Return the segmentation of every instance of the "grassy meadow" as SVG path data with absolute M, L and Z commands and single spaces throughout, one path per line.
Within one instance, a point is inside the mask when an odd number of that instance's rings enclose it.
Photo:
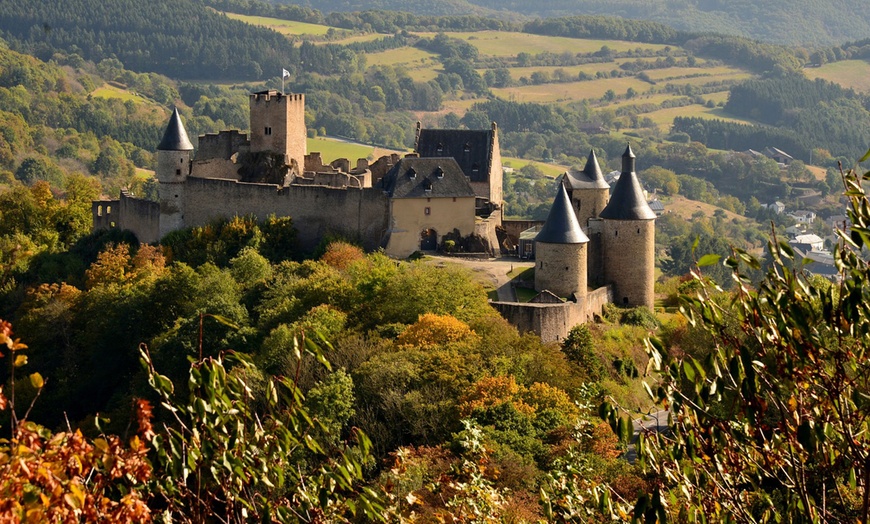
M 326 35 L 330 28 L 329 26 L 272 18 L 257 16 L 244 15 L 225 12 L 223 14 L 232 19 L 242 21 L 250 24 L 268 28 L 285 35 L 307 35 L 322 36 Z M 335 30 L 341 31 L 339 28 Z
M 820 67 L 808 68 L 804 69 L 805 75 L 811 79 L 821 78 L 841 85 L 846 88 L 850 88 L 862 93 L 870 93 L 870 62 L 863 60 L 845 60 L 827 64 Z

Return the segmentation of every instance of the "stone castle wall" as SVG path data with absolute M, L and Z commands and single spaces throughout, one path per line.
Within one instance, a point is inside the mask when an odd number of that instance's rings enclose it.
M 141 243 L 157 243 L 160 239 L 159 227 L 160 215 L 160 205 L 156 202 L 131 196 L 126 191 L 122 191 L 119 202 L 119 207 L 121 219 L 118 223 L 118 227 L 132 231 Z
M 537 241 L 536 246 L 535 291 L 547 290 L 560 297 L 569 297 L 575 294 L 586 294 L 587 288 L 587 275 L 585 269 L 587 265 L 587 244 L 556 244 Z
M 220 159 L 229 160 L 236 152 L 244 152 L 248 150 L 250 145 L 247 135 L 236 130 L 228 130 L 213 134 L 199 135 L 198 144 L 194 162 L 215 159 Z
M 573 190 L 572 201 L 573 206 L 582 230 L 588 235 L 588 223 L 589 219 L 598 217 L 598 215 L 608 203 L 609 194 L 609 190 L 605 188 L 599 189 L 577 189 Z
M 600 315 L 604 305 L 613 301 L 613 286 L 604 286 L 589 293 L 577 302 L 567 302 L 559 304 L 545 304 L 506 302 L 494 302 L 490 303 L 506 320 L 516 327 L 521 333 L 530 331 L 539 335 L 544 342 L 558 342 L 564 339 L 572 327 L 593 320 L 595 315 Z
M 120 200 L 101 200 L 92 202 L 93 231 L 104 229 L 112 229 L 118 227 L 118 223 L 120 218 Z
M 219 218 L 252 214 L 262 221 L 272 214 L 279 216 L 291 216 L 298 233 L 300 247 L 304 250 L 312 250 L 325 235 L 332 233 L 344 235 L 361 243 L 364 248 L 370 250 L 378 248 L 388 226 L 388 199 L 380 189 L 342 189 L 314 186 L 302 186 L 280 187 L 276 185 L 244 183 L 231 180 L 211 179 L 190 176 L 187 181 L 185 192 L 185 227 L 201 226 Z
M 654 220 L 603 220 L 602 239 L 602 261 L 605 281 L 614 285 L 615 301 L 618 305 L 637 306 L 644 305 L 653 310 L 654 302 L 655 261 L 654 256 Z

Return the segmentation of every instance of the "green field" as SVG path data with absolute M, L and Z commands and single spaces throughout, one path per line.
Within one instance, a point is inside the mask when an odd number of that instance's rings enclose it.
M 624 77 L 620 78 L 605 79 L 577 82 L 559 83 L 491 89 L 499 97 L 520 102 L 553 103 L 562 103 L 587 99 L 597 100 L 603 97 L 608 90 L 612 90 L 618 95 L 625 94 L 628 89 L 632 88 L 638 93 L 644 93 L 650 89 L 651 85 L 634 77 Z
M 268 28 L 285 35 L 314 35 L 319 36 L 326 35 L 331 27 L 327 26 L 265 17 L 244 15 L 225 12 L 223 14 L 232 19 L 242 21 L 251 24 Z
M 639 49 L 646 49 L 659 50 L 667 46 L 655 44 L 642 44 L 638 43 L 612 40 L 584 40 L 572 38 L 535 35 L 524 33 L 488 31 L 478 32 L 451 32 L 446 34 L 451 37 L 465 40 L 476 47 L 482 55 L 506 57 L 515 56 L 520 52 L 535 54 L 546 52 L 560 53 L 569 52 L 573 54 L 595 52 L 606 46 L 617 52 Z M 435 33 L 419 33 L 423 36 L 432 37 Z
M 536 161 L 533 161 L 511 157 L 503 157 L 502 162 L 504 167 L 510 167 L 517 171 L 529 164 L 537 166 L 546 176 L 555 177 L 559 176 L 567 171 L 567 167 L 554 164 L 550 164 Z
M 850 88 L 862 93 L 870 93 L 870 62 L 863 60 L 845 60 L 827 64 L 816 68 L 808 68 L 804 69 L 804 73 L 808 78 L 813 79 L 821 78 L 841 85 L 846 88 Z
M 426 81 L 434 79 L 438 73 L 437 69 L 440 68 L 440 64 L 437 60 L 437 55 L 414 47 L 402 47 L 381 52 L 373 53 L 369 53 L 365 54 L 367 66 L 387 65 L 406 69 L 413 76 L 416 81 Z
M 309 153 L 316 152 L 321 152 L 322 161 L 326 164 L 340 158 L 346 158 L 350 160 L 352 164 L 359 158 L 367 158 L 371 155 L 373 155 L 375 150 L 374 146 L 366 146 L 357 144 L 342 142 L 327 138 L 319 137 L 307 139 L 307 149 Z
M 151 103 L 147 99 L 128 90 L 123 89 L 107 84 L 105 84 L 91 92 L 91 96 L 101 98 L 114 98 L 126 101 L 130 100 L 138 104 L 141 103 Z
M 694 104 L 689 106 L 669 108 L 651 112 L 644 115 L 648 117 L 660 127 L 664 131 L 669 131 L 675 117 L 693 117 L 711 119 L 716 119 L 730 122 L 747 124 L 752 122 L 735 118 L 725 113 L 722 108 L 708 108 L 699 104 Z

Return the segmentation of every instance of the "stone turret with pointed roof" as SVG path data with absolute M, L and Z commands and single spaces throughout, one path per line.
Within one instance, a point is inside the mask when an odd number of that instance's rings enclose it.
M 597 217 L 600 212 L 607 205 L 610 188 L 603 176 L 595 152 L 591 149 L 583 171 L 569 170 L 563 178 L 563 182 L 569 193 L 578 220 L 584 231 L 588 234 L 588 225 L 589 219 Z
M 648 204 L 635 172 L 635 156 L 629 144 L 623 155 L 623 165 L 621 174 L 615 186 L 608 205 L 600 213 L 600 218 L 616 220 L 653 220 L 657 217 Z
M 559 296 L 566 297 L 585 296 L 587 289 L 587 245 L 589 240 L 580 227 L 569 198 L 564 183 L 560 183 L 547 220 L 535 239 L 536 266 L 535 275 L 535 290 L 540 291 L 547 290 Z
M 621 305 L 632 306 L 644 305 L 653 309 L 654 301 L 655 214 L 649 206 L 635 172 L 635 156 L 629 144 L 622 157 L 623 167 L 608 204 L 599 215 L 603 220 L 602 239 L 602 253 L 604 277 L 605 281 L 613 285 L 615 301 Z
M 158 188 L 158 193 L 160 205 L 159 232 L 159 238 L 170 232 L 184 227 L 183 202 L 183 195 L 186 181 L 191 169 L 191 156 L 193 148 L 176 107 L 172 114 L 161 141 L 157 147 L 157 160 L 156 177 L 159 183 Z
M 157 147 L 157 151 L 192 151 L 194 148 L 189 139 L 186 131 L 181 121 L 180 115 L 176 107 L 174 109 L 162 139 Z

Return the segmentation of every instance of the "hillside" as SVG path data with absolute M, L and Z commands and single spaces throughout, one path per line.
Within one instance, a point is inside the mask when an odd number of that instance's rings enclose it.
M 601 15 L 657 21 L 681 30 L 696 32 L 713 32 L 743 36 L 759 40 L 784 44 L 827 45 L 863 38 L 870 33 L 870 14 L 861 0 L 771 0 L 767 2 L 754 2 L 750 0 L 699 0 L 688 2 L 677 2 L 665 0 L 547 0 L 536 2 L 527 2 L 516 0 L 454 0 L 431 3 L 417 3 L 400 0 L 380 0 L 375 2 L 346 0 L 327 0 L 318 2 L 316 7 L 325 13 L 333 11 L 354 11 L 372 9 L 408 11 L 418 14 L 481 14 L 481 9 L 496 13 L 504 19 L 521 15 L 529 17 L 556 17 L 576 15 Z M 305 6 L 311 3 L 303 0 L 291 0 Z
M 228 19 L 192 0 L 156 0 L 144 3 L 127 0 L 104 2 L 96 0 L 72 0 L 61 2 L 38 0 L 26 3 L 0 2 L 0 35 L 14 45 L 47 61 L 57 49 L 79 54 L 82 58 L 96 62 L 109 58 L 118 58 L 128 70 L 143 72 L 156 72 L 176 78 L 222 79 L 227 78 L 253 79 L 263 77 L 263 71 L 280 72 L 282 67 L 290 69 L 299 60 L 291 43 L 276 32 Z

